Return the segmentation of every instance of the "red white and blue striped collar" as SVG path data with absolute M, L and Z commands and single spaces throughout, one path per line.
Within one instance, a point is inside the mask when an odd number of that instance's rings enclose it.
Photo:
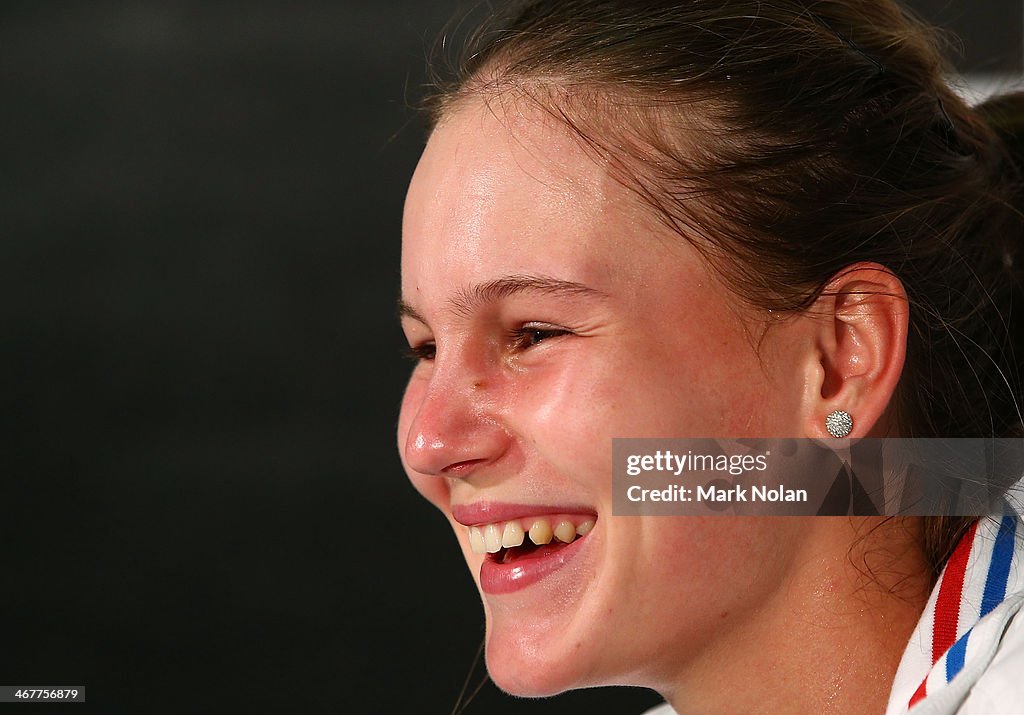
M 953 712 L 992 659 L 1006 624 L 1020 610 L 1024 597 L 1024 529 L 1019 516 L 1008 509 L 1006 515 L 983 518 L 973 524 L 956 547 L 931 594 L 925 609 L 902 658 L 885 715 Z

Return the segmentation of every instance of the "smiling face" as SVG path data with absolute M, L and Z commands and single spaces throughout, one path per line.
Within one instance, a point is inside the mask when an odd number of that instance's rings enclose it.
M 802 376 L 786 368 L 804 346 L 785 324 L 768 332 L 755 353 L 755 315 L 742 308 L 690 245 L 661 226 L 563 126 L 533 107 L 495 113 L 482 103 L 467 103 L 454 110 L 432 134 L 410 186 L 404 219 L 402 265 L 403 329 L 421 359 L 413 370 L 402 404 L 397 438 L 403 464 L 415 487 L 450 519 L 487 611 L 487 668 L 500 687 L 521 695 L 542 695 L 593 684 L 628 683 L 663 688 L 770 625 L 770 603 L 784 592 L 808 527 L 796 519 L 612 517 L 611 441 L 613 437 L 799 436 Z M 530 527 L 541 544 L 562 528 L 547 546 L 531 546 Z

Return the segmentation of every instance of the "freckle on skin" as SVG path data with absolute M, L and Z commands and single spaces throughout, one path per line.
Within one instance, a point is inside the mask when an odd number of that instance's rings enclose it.
M 721 619 L 725 619 L 728 615 L 728 611 L 724 611 L 720 613 L 720 617 Z

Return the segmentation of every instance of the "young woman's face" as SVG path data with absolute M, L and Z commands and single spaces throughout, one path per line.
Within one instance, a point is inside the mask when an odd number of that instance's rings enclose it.
M 780 598 L 802 529 L 798 521 L 781 519 L 612 517 L 611 438 L 799 435 L 801 378 L 783 369 L 798 346 L 783 328 L 770 331 L 755 351 L 756 325 L 687 243 L 663 228 L 563 126 L 536 110 L 495 112 L 482 104 L 467 104 L 448 116 L 431 137 L 409 188 L 404 219 L 402 267 L 403 327 L 411 346 L 420 353 L 402 403 L 397 437 L 403 464 L 416 489 L 449 518 L 482 595 L 487 619 L 487 661 L 493 680 L 513 694 L 540 695 L 588 685 L 628 682 L 656 687 L 677 678 L 679 667 L 700 668 L 763 627 L 773 599 Z M 586 534 L 566 545 L 557 539 L 539 549 L 518 531 L 554 529 L 564 521 Z M 513 546 L 490 555 L 503 536 Z

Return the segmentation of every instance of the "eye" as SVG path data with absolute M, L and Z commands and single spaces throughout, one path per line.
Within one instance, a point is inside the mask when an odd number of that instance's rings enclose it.
M 408 359 L 418 362 L 430 361 L 434 360 L 437 346 L 433 343 L 425 343 L 419 345 L 406 347 L 403 352 Z
M 512 344 L 514 348 L 521 351 L 534 347 L 545 341 L 562 336 L 571 334 L 571 331 L 565 329 L 547 325 L 527 324 L 520 328 L 512 331 Z

